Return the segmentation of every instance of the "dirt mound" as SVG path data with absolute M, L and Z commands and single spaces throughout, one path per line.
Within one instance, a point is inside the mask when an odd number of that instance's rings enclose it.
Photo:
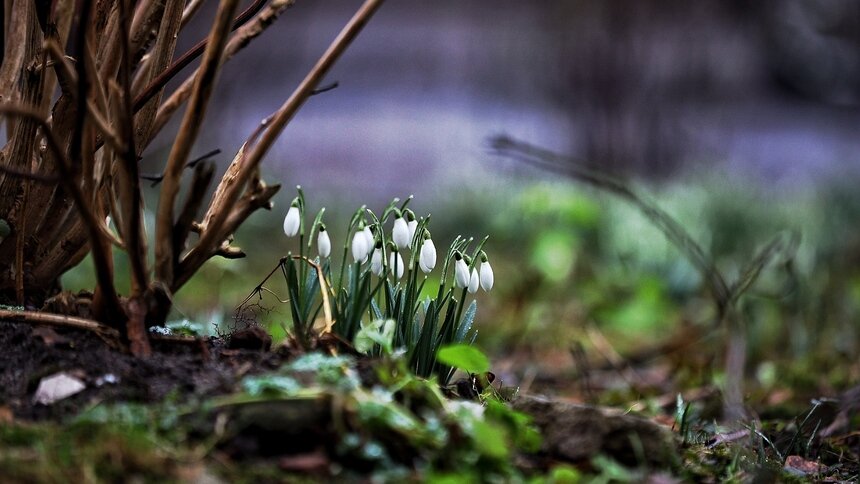
M 105 401 L 157 402 L 172 395 L 184 399 L 233 392 L 241 376 L 275 369 L 289 356 L 283 351 L 265 351 L 228 348 L 224 340 L 217 338 L 202 339 L 194 344 L 155 341 L 151 358 L 141 359 L 113 348 L 98 336 L 84 331 L 35 327 L 25 324 L 0 321 L 0 401 L 0 406 L 6 406 L 17 419 L 59 419 L 76 414 L 88 406 Z M 62 372 L 82 381 L 86 387 L 83 391 L 48 405 L 34 402 L 34 396 L 41 379 Z

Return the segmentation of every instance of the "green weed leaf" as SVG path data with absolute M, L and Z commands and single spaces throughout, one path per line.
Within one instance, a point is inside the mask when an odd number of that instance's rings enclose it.
M 465 344 L 458 344 L 441 348 L 438 353 L 437 358 L 439 362 L 450 366 L 455 367 L 470 373 L 483 373 L 490 370 L 490 365 L 489 360 L 485 354 L 476 348 Z

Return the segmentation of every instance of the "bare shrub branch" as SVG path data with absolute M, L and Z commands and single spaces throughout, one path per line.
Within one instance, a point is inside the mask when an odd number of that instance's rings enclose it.
M 259 131 L 255 131 L 234 159 L 221 181 L 207 212 L 198 244 L 192 248 L 182 262 L 186 270 L 194 271 L 215 252 L 229 233 L 230 227 L 237 218 L 237 210 L 229 211 L 223 208 L 236 206 L 243 189 L 258 172 L 260 162 L 288 123 L 308 98 L 334 63 L 341 55 L 382 3 L 382 0 L 366 0 L 341 31 L 304 79 L 279 110 L 270 116 L 271 122 L 265 124 L 265 129 L 258 143 L 251 145 Z
M 177 258 L 173 251 L 174 204 L 179 191 L 182 171 L 201 126 L 208 102 L 214 87 L 221 62 L 221 55 L 225 46 L 232 19 L 239 0 L 224 0 L 220 5 L 209 37 L 209 41 L 191 99 L 175 142 L 171 150 L 166 168 L 157 210 L 155 251 L 156 257 L 155 264 L 156 278 L 168 286 L 172 286 Z

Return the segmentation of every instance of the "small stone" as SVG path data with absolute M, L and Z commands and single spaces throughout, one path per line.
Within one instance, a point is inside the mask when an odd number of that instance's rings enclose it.
M 642 458 L 650 464 L 665 465 L 670 463 L 675 453 L 675 445 L 671 431 L 647 419 L 609 408 L 570 403 L 532 396 L 519 396 L 512 403 L 512 407 L 516 410 L 530 415 L 543 436 L 542 451 L 555 458 L 572 462 L 587 460 L 599 454 L 607 455 L 625 464 L 632 465 L 643 464 Z
M 66 373 L 58 373 L 41 379 L 37 389 L 34 395 L 34 402 L 45 405 L 49 405 L 57 401 L 67 398 L 84 390 L 86 386 L 81 380 Z

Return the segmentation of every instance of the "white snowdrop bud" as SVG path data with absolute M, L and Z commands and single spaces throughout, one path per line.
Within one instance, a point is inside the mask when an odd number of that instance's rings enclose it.
M 470 280 L 468 286 L 468 292 L 473 294 L 477 292 L 480 283 L 479 276 L 477 269 L 472 268 L 471 273 Z
M 330 238 L 326 230 L 325 225 L 320 225 L 318 234 L 317 238 L 317 242 L 318 252 L 321 259 L 329 257 L 331 250 L 331 243 Z
M 455 281 L 456 287 L 461 288 L 465 288 L 469 286 L 470 281 L 470 277 L 468 265 L 459 252 L 455 252 Z
M 373 251 L 371 258 L 370 266 L 372 273 L 379 277 L 383 275 L 384 268 L 383 263 L 382 245 L 380 242 Z
M 428 237 L 423 240 L 421 247 L 419 259 L 419 266 L 424 273 L 429 273 L 432 271 L 436 264 L 437 255 L 435 246 L 431 238 Z
M 408 224 L 404 218 L 398 214 L 395 219 L 394 226 L 392 232 L 392 238 L 398 249 L 408 248 L 410 240 Z
M 361 231 L 357 231 L 354 235 L 352 240 L 351 247 L 351 252 L 355 262 L 363 262 L 367 257 L 368 250 L 367 249 L 367 241 L 365 236 Z
M 298 232 L 300 227 L 300 219 L 301 215 L 298 206 L 298 202 L 296 198 L 292 203 L 284 220 L 283 228 L 285 234 L 289 237 L 295 236 Z
M 403 276 L 404 270 L 404 262 L 399 252 L 395 250 L 391 252 L 390 257 L 389 264 L 389 268 L 397 281 Z
M 480 265 L 480 283 L 483 290 L 488 292 L 492 289 L 494 282 L 494 275 L 493 270 L 488 260 L 483 260 Z

